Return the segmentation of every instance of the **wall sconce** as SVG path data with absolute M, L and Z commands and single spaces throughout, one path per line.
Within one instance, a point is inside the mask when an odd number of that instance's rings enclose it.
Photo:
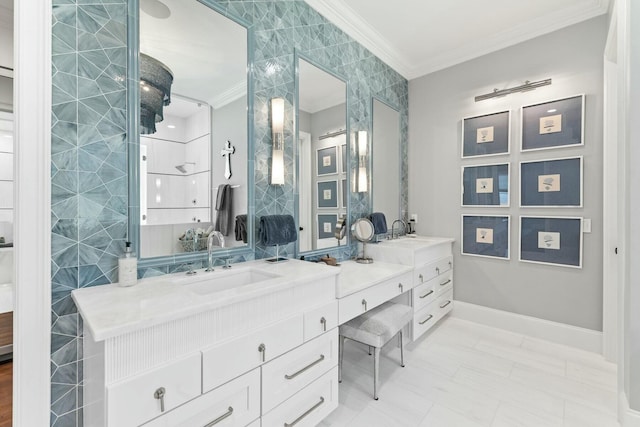
M 271 100 L 272 152 L 271 175 L 271 185 L 284 185 L 284 98 L 272 98 Z
M 367 158 L 368 140 L 367 131 L 357 131 L 357 143 L 358 165 L 358 169 L 356 181 L 356 192 L 367 192 L 368 190 Z

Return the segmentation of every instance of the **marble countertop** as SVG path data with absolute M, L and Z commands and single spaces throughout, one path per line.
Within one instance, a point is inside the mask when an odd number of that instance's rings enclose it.
M 413 267 L 405 265 L 388 263 L 375 261 L 371 264 L 361 264 L 354 261 L 345 261 L 340 264 L 340 273 L 336 287 L 336 298 L 342 298 L 384 281 L 403 274 L 412 271 Z
M 215 272 L 205 272 L 201 270 L 194 276 L 186 276 L 184 272 L 150 278 L 140 279 L 137 284 L 131 287 L 121 287 L 116 284 L 112 284 L 74 290 L 72 296 L 86 327 L 88 327 L 94 339 L 99 341 L 177 319 L 186 317 L 251 298 L 257 298 L 284 289 L 304 284 L 312 280 L 322 279 L 338 275 L 341 271 L 336 267 L 290 259 L 286 262 L 274 263 L 259 260 L 235 264 L 228 271 L 216 266 Z M 261 279 L 255 283 L 236 285 L 228 285 L 239 277 L 247 277 L 253 274 Z

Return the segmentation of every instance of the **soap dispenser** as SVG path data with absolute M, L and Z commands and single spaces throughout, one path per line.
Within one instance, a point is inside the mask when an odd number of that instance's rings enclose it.
M 118 285 L 122 287 L 129 287 L 135 285 L 137 282 L 137 259 L 131 249 L 131 242 L 125 242 L 125 253 L 118 261 Z

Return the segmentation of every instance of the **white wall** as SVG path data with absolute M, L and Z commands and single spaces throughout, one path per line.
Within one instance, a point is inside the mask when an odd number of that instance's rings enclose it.
M 409 140 L 409 211 L 419 215 L 418 234 L 453 236 L 456 240 L 454 247 L 456 270 L 456 299 L 475 304 L 596 330 L 602 330 L 602 140 L 603 55 L 607 26 L 606 17 L 599 17 L 409 82 Z M 593 232 L 584 236 L 583 270 L 518 262 L 518 217 L 522 215 L 584 216 L 592 219 Z M 584 209 L 518 209 L 518 172 L 520 159 L 532 160 L 573 155 L 584 155 Z M 519 106 L 574 95 L 586 93 L 585 146 L 524 154 L 519 153 L 520 136 Z M 460 208 L 460 166 L 488 162 L 511 161 L 511 208 Z M 461 118 L 512 109 L 511 155 L 475 161 L 461 161 Z M 511 261 L 460 256 L 461 213 L 476 214 L 511 214 Z M 551 77 L 554 84 L 533 91 L 476 103 L 474 97 L 491 91 Z

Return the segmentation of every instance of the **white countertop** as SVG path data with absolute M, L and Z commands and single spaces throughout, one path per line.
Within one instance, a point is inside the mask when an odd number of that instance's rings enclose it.
M 361 264 L 354 261 L 346 261 L 340 263 L 340 273 L 336 287 L 336 298 L 342 298 L 384 281 L 414 270 L 412 266 L 374 261 L 372 264 Z
M 336 267 L 290 259 L 288 262 L 272 263 L 260 260 L 234 264 L 229 271 L 217 266 L 214 272 L 205 272 L 201 270 L 194 276 L 186 276 L 184 272 L 142 279 L 133 287 L 121 287 L 116 284 L 112 284 L 74 290 L 71 294 L 84 322 L 97 342 L 113 337 L 177 319 L 186 317 L 240 301 L 265 295 L 284 289 L 304 284 L 311 279 L 321 279 L 337 275 L 341 272 Z M 250 271 L 278 275 L 255 283 L 231 287 L 224 289 L 225 277 Z M 210 293 L 202 292 L 209 277 L 223 288 Z

